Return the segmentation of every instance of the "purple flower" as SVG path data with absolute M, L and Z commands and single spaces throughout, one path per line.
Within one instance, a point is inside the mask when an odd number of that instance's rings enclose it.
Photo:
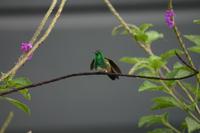
M 21 51 L 25 53 L 29 52 L 32 48 L 32 44 L 30 43 L 25 42 L 21 43 L 21 48 L 20 46 Z
M 170 10 L 166 10 L 165 15 L 165 21 L 167 25 L 169 28 L 173 28 L 175 23 L 174 20 L 175 13 L 174 13 L 173 9 L 168 9 Z
M 20 48 L 23 53 L 25 53 L 29 52 L 32 48 L 33 47 L 31 43 L 27 42 L 22 42 Z M 31 56 L 33 55 L 29 56 L 29 60 L 33 57 Z

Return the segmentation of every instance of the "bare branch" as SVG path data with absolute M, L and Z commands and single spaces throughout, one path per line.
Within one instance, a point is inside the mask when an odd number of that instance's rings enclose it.
M 0 96 L 2 96 L 16 92 L 20 91 L 21 90 L 34 88 L 40 86 L 51 83 L 55 82 L 69 78 L 74 77 L 83 76 L 100 75 L 110 75 L 123 77 L 132 78 L 140 78 L 144 79 L 161 80 L 169 80 L 167 81 L 174 80 L 179 80 L 186 79 L 192 77 L 198 73 L 199 72 L 193 72 L 195 73 L 186 76 L 175 78 L 168 78 L 160 77 L 146 76 L 136 75 L 132 75 L 116 73 L 97 72 L 83 72 L 81 73 L 76 73 L 63 76 L 55 78 L 49 80 L 43 81 L 33 84 L 17 88 L 12 88 L 6 91 L 0 93 Z

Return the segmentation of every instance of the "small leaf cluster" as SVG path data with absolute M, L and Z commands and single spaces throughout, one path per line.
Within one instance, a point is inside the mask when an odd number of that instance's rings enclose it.
M 154 26 L 151 24 L 146 23 L 144 24 L 139 25 L 141 26 L 132 25 L 134 24 L 129 24 L 129 26 L 132 32 L 132 34 L 134 37 L 134 39 L 138 42 L 148 45 L 152 44 L 155 41 L 161 38 L 163 38 L 163 34 L 153 30 L 149 30 L 149 29 Z M 119 34 L 124 35 L 128 35 L 129 33 L 125 30 L 124 29 L 122 25 L 118 25 L 120 26 L 115 27 L 112 32 L 112 35 L 116 35 Z
M 26 86 L 31 84 L 32 82 L 28 79 L 24 77 L 18 77 L 8 76 L 2 83 L 1 81 L 0 88 L 0 92 L 2 92 L 6 91 L 10 89 L 16 89 L 20 87 Z M 25 112 L 26 113 L 30 114 L 30 110 L 28 106 L 22 102 L 16 99 L 9 97 L 3 96 L 0 98 L 7 101 L 19 109 Z M 28 89 L 23 89 L 25 90 L 20 90 L 19 93 L 27 100 L 31 100 L 31 95 Z
M 162 96 L 156 97 L 152 99 L 153 103 L 154 103 L 150 110 L 160 110 L 176 108 L 183 111 L 187 114 L 184 119 L 182 124 L 179 125 L 179 127 L 175 127 L 170 123 L 169 118 L 169 114 L 165 113 L 157 115 L 149 115 L 141 117 L 138 124 L 139 127 L 149 127 L 153 125 L 162 125 L 162 127 L 154 129 L 153 131 L 149 131 L 148 133 L 187 133 L 185 132 L 191 133 L 196 131 L 200 131 L 200 121 L 197 117 L 192 117 L 191 113 L 194 113 L 194 115 L 197 115 L 196 110 L 196 105 L 198 105 L 200 98 L 199 83 L 193 85 L 187 81 L 175 81 L 177 80 L 166 81 L 149 79 L 145 79 L 145 80 L 139 87 L 139 92 L 146 92 L 157 91 L 161 92 Z M 184 54 L 183 50 L 177 49 L 171 49 L 159 55 L 151 54 L 147 57 L 122 57 L 119 61 L 129 64 L 131 68 L 128 73 L 131 75 L 134 74 L 145 76 L 150 76 L 170 78 L 176 78 L 183 77 L 194 72 L 187 66 L 178 60 L 176 62 L 172 62 L 171 59 L 176 57 L 176 52 L 180 55 Z M 142 24 L 138 26 L 132 24 L 128 24 L 132 32 L 131 33 L 137 43 L 142 44 L 150 49 L 153 42 L 164 37 L 162 33 L 155 31 L 149 30 L 154 25 L 150 24 Z M 184 37 L 194 43 L 194 46 L 188 48 L 191 52 L 200 53 L 200 35 L 185 35 Z M 112 35 L 131 35 L 124 29 L 121 24 L 113 29 Z M 180 90 L 186 92 L 186 96 L 181 93 L 177 95 Z M 200 20 L 195 20 L 193 23 L 200 24 Z M 191 98 L 191 97 L 195 99 L 190 102 L 188 102 Z M 188 94 L 189 96 L 189 100 L 188 99 Z M 176 90 L 179 89 L 179 91 Z

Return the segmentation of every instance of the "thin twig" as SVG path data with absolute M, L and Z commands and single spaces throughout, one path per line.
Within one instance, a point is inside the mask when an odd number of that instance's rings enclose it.
M 179 45 L 185 54 L 187 59 L 188 60 L 191 67 L 189 67 L 194 69 L 192 70 L 196 70 L 195 64 L 193 63 L 192 58 L 189 52 L 188 51 L 186 46 L 183 40 L 181 32 L 179 30 L 174 17 L 173 16 L 174 25 L 173 30 L 176 36 L 179 43 Z M 184 90 L 192 102 L 196 101 L 194 99 L 186 89 Z M 173 9 L 173 0 L 170 0 L 169 3 L 169 8 L 172 9 Z M 200 115 L 200 110 L 198 106 L 198 104 L 196 104 L 195 107 L 199 115 Z M 196 76 L 197 82 L 199 82 L 200 84 L 200 76 L 198 73 Z M 180 86 L 184 86 L 182 85 L 179 83 Z
M 130 29 L 128 25 L 124 20 L 115 9 L 112 5 L 110 1 L 108 0 L 104 0 L 104 1 L 112 13 L 117 19 L 118 21 L 119 19 L 120 24 L 123 25 L 124 29 L 126 29 L 131 36 L 134 37 L 134 35 L 132 34 Z M 193 104 L 194 99 L 193 98 L 186 88 L 183 85 L 180 81 L 177 81 L 177 82 L 180 87 L 184 91 L 191 101 Z M 140 47 L 142 47 L 145 51 L 146 52 L 150 55 L 154 55 L 154 54 L 151 49 L 151 47 L 146 47 L 151 45 L 146 45 L 142 44 L 139 42 L 138 42 Z M 196 108 L 198 113 L 200 114 L 200 112 L 197 104 L 196 103 Z M 168 71 L 166 72 L 170 72 L 169 68 L 167 66 L 163 67 Z M 170 7 L 172 10 L 172 0 L 170 1 L 171 3 Z M 199 79 L 200 75 L 198 73 L 197 76 L 199 80 L 200 78 Z
M 115 73 L 99 72 L 83 72 L 81 73 L 76 73 L 63 76 L 55 78 L 45 81 L 43 81 L 33 84 L 22 87 L 16 88 L 12 88 L 4 92 L 2 92 L 1 91 L 0 96 L 2 96 L 23 90 L 28 88 L 28 89 L 40 86 L 51 83 L 65 79 L 73 77 L 83 76 L 98 75 L 108 75 L 124 77 L 131 78 L 140 78 L 156 80 L 169 80 L 167 81 L 174 80 L 179 80 L 186 79 L 192 77 L 197 74 L 197 72 L 183 77 L 171 78 L 157 77 L 149 76 L 133 75 L 125 74 Z
M 176 51 L 175 53 L 176 55 L 181 62 L 189 68 L 195 72 L 198 72 L 198 70 L 197 70 L 190 65 L 183 59 L 182 58 Z
M 47 12 L 39 25 L 33 36 L 30 41 L 31 44 L 34 44 L 41 32 L 48 19 L 55 7 L 57 2 L 57 0 L 52 0 L 52 2 Z
M 13 112 L 9 112 L 9 113 L 1 128 L 0 131 L 0 133 L 5 133 L 5 131 L 9 125 L 14 115 L 14 113 Z
M 0 77 L 0 81 L 4 80 L 6 78 L 10 75 L 14 73 L 16 73 L 16 72 L 28 59 L 36 50 L 47 38 L 49 34 L 50 34 L 55 25 L 57 21 L 60 16 L 66 2 L 66 0 L 62 0 L 60 5 L 55 15 L 48 28 L 42 37 L 35 43 L 33 47 L 28 53 L 24 55 L 22 59 L 20 59 L 20 60 L 11 70 Z

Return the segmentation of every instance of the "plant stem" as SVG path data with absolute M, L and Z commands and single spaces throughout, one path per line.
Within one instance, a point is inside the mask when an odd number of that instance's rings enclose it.
M 117 19 L 120 23 L 131 36 L 132 38 L 136 38 L 135 37 L 132 32 L 132 31 L 128 25 L 125 21 L 119 14 L 112 5 L 110 1 L 108 0 L 103 0 L 108 7 L 112 13 Z M 149 48 L 143 44 L 142 43 L 138 43 L 140 47 L 144 49 L 147 53 L 149 53 L 153 54 L 150 49 L 151 48 Z
M 173 78 L 167 78 L 148 76 L 133 75 L 117 73 L 100 72 L 84 72 L 80 73 L 76 73 L 70 74 L 63 76 L 51 79 L 46 81 L 42 81 L 37 83 L 25 86 L 17 88 L 13 88 L 9 89 L 6 91 L 0 93 L 0 96 L 2 96 L 23 90 L 28 88 L 28 89 L 40 86 L 54 82 L 69 78 L 74 77 L 81 76 L 98 75 L 109 75 L 125 77 L 132 78 L 143 78 L 147 79 L 162 80 L 160 81 L 165 80 L 176 80 Z M 188 78 L 188 76 L 186 77 L 177 78 L 177 80 Z M 191 77 L 193 76 L 192 74 Z
M 14 115 L 14 113 L 13 112 L 9 112 L 9 113 L 1 128 L 0 131 L 0 133 L 5 133 L 5 131 L 9 125 Z
M 135 36 L 133 35 L 131 30 L 128 25 L 124 20 L 115 9 L 112 5 L 109 0 L 104 0 L 104 1 L 114 16 L 117 18 L 121 25 L 123 25 L 125 30 L 127 30 L 128 33 L 133 37 Z M 139 46 L 143 48 L 149 55 L 154 55 L 154 53 L 152 51 L 150 45 L 148 48 L 147 46 L 149 45 L 140 44 L 142 43 L 138 42 Z M 182 84 L 179 80 L 178 83 L 178 84 L 183 90 L 192 102 L 194 101 L 192 96 L 191 95 L 187 90 Z M 196 107 L 196 111 L 197 109 L 198 114 L 200 114 L 200 110 L 197 104 L 195 105 Z M 167 66 L 164 68 L 167 68 L 168 72 L 170 71 Z M 171 6 L 172 9 L 172 4 L 170 4 L 168 5 Z M 194 65 L 191 64 L 193 68 Z M 172 0 L 169 1 L 172 3 Z M 195 67 L 194 68 L 195 70 Z
M 31 50 L 26 54 L 24 54 L 24 55 L 18 62 L 10 71 L 5 74 L 1 76 L 0 81 L 2 81 L 10 75 L 13 74 L 15 74 L 17 71 L 27 60 L 35 51 L 46 39 L 52 30 L 54 28 L 55 24 L 60 16 L 61 13 L 63 9 L 66 2 L 66 0 L 62 0 L 60 5 L 55 15 L 48 28 L 42 37 L 36 42 Z
M 183 51 L 186 56 L 186 57 L 189 62 L 189 64 L 190 64 L 192 68 L 196 69 L 196 68 L 189 53 L 183 40 L 182 37 L 181 33 L 178 29 L 177 25 L 175 21 L 175 19 L 173 16 L 174 25 L 173 30 L 176 36 L 179 43 L 179 45 Z M 195 101 L 195 100 L 190 94 L 184 86 L 179 82 L 180 83 L 178 83 L 180 87 L 181 87 L 192 102 L 193 104 Z M 169 9 L 173 9 L 173 0 L 169 0 L 169 6 L 168 4 L 169 8 L 168 6 Z M 195 107 L 198 114 L 200 115 L 200 110 L 197 103 L 196 105 L 195 103 Z M 197 82 L 199 82 L 200 84 L 200 76 L 198 73 L 196 76 Z
M 189 61 L 189 63 L 195 70 L 196 68 L 188 51 L 185 44 L 184 43 L 182 38 L 181 35 L 180 31 L 179 31 L 177 26 L 175 22 L 174 28 L 173 28 L 179 43 L 179 45 L 184 52 L 188 61 Z M 200 76 L 198 75 L 197 74 L 197 79 L 200 84 Z
M 171 96 L 176 100 L 180 107 L 180 109 L 184 110 L 187 114 L 196 120 L 196 122 L 200 123 L 200 120 L 190 111 L 188 111 L 188 109 L 182 101 L 180 101 L 180 100 L 173 92 L 163 81 L 160 81 L 161 83 L 166 89 Z
M 181 131 L 180 131 L 174 127 L 169 123 L 164 123 L 165 126 L 172 130 L 176 133 L 181 133 Z
M 34 44 L 41 32 L 48 19 L 55 7 L 57 2 L 57 0 L 52 0 L 52 2 L 47 12 L 39 25 L 36 31 L 30 41 L 31 44 Z

